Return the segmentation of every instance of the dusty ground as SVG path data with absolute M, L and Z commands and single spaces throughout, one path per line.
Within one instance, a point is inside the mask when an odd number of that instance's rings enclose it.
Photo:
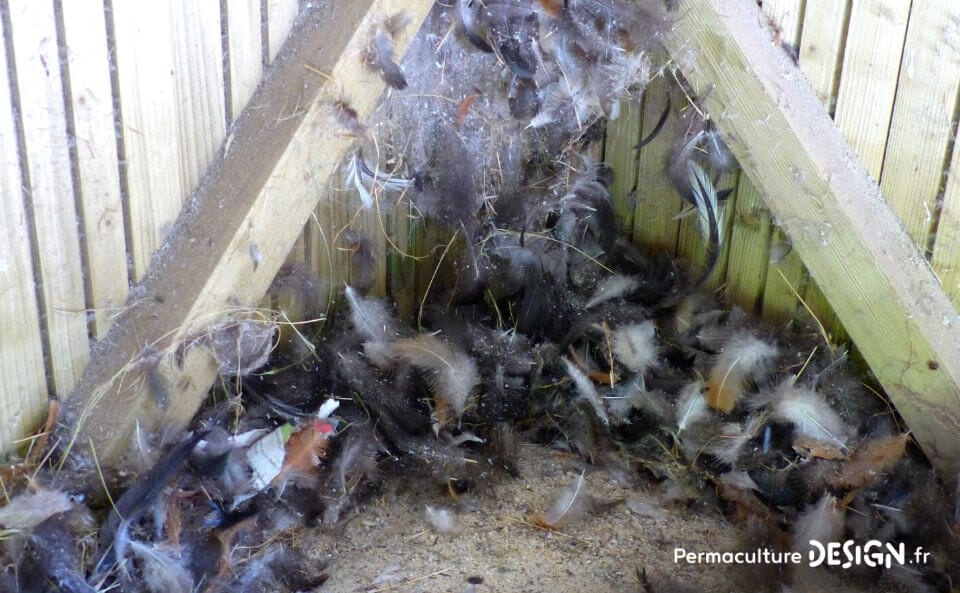
M 602 469 L 585 474 L 592 495 L 601 501 L 623 500 L 554 534 L 525 522 L 530 513 L 549 509 L 557 491 L 570 484 L 580 472 L 575 459 L 537 446 L 522 446 L 522 478 L 501 482 L 470 500 L 462 501 L 457 514 L 459 529 L 451 534 L 437 534 L 425 518 L 425 505 L 451 506 L 451 499 L 433 485 L 392 487 L 366 505 L 328 549 L 330 579 L 320 588 L 321 592 L 389 591 L 436 592 L 641 592 L 634 570 L 645 566 L 657 593 L 688 590 L 667 582 L 670 578 L 704 591 L 718 592 L 766 590 L 760 585 L 773 582 L 764 569 L 729 566 L 674 564 L 673 557 L 675 546 L 694 551 L 742 550 L 737 527 L 710 504 L 679 508 L 665 504 L 654 486 L 627 486 Z M 803 583 L 792 590 L 842 591 L 879 590 L 843 582 L 838 574 L 808 569 Z

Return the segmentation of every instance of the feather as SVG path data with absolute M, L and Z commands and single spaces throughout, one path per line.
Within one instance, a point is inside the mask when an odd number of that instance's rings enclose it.
M 290 435 L 284 446 L 285 454 L 280 472 L 273 478 L 272 483 L 276 484 L 294 477 L 316 477 L 316 471 L 326 453 L 330 437 L 334 431 L 334 427 L 330 422 L 323 420 L 313 420 Z
M 375 285 L 377 278 L 377 262 L 375 254 L 375 248 L 372 240 L 355 229 L 348 229 L 341 234 L 341 242 L 344 248 L 351 252 L 350 261 L 350 283 L 358 293 L 365 294 Z
M 99 549 L 100 559 L 96 572 L 101 575 L 112 566 L 115 555 L 109 553 L 109 549 L 113 544 L 118 531 L 123 532 L 131 524 L 138 520 L 147 509 L 155 502 L 171 477 L 178 471 L 199 441 L 207 437 L 207 431 L 200 431 L 176 445 L 148 471 L 141 475 L 133 485 L 128 488 L 116 502 L 99 532 Z
M 709 418 L 709 411 L 705 400 L 703 396 L 703 385 L 699 380 L 689 384 L 681 391 L 677 403 L 677 430 L 678 434 L 704 420 Z
M 493 53 L 493 49 L 487 40 L 488 31 L 481 23 L 479 18 L 467 4 L 468 0 L 457 0 L 457 8 L 456 12 L 457 20 L 457 29 L 477 48 L 486 53 Z
M 593 383 L 588 376 L 581 371 L 576 365 L 566 358 L 562 358 L 569 376 L 573 379 L 579 398 L 589 403 L 597 417 L 606 425 L 609 425 L 610 420 L 599 395 Z
M 29 552 L 28 561 L 32 566 L 24 567 L 22 578 L 35 581 L 40 585 L 35 588 L 29 585 L 24 586 L 24 591 L 47 591 L 54 590 L 69 593 L 94 593 L 95 589 L 88 584 L 84 579 L 78 547 L 77 538 L 71 529 L 68 521 L 69 513 L 61 513 L 52 515 L 35 527 L 28 539 Z
M 846 440 L 849 431 L 838 414 L 830 406 L 819 393 L 807 387 L 798 386 L 788 378 L 777 389 L 773 396 L 775 400 L 772 407 L 772 417 L 794 424 L 797 433 L 812 439 L 826 442 L 842 449 L 846 449 Z
M 909 432 L 893 436 L 867 441 L 858 446 L 837 476 L 830 481 L 834 487 L 855 489 L 869 486 L 881 479 L 893 469 L 903 456 L 909 439 Z
M 212 329 L 208 339 L 213 356 L 217 363 L 220 374 L 227 377 L 245 376 L 253 373 L 266 364 L 275 346 L 279 327 L 271 321 L 242 319 L 228 321 Z
M 351 312 L 351 319 L 355 330 L 362 336 L 364 340 L 376 343 L 384 343 L 395 338 L 397 333 L 396 323 L 384 302 L 377 299 L 361 297 L 349 284 L 345 289 L 345 293 Z
M 194 588 L 194 582 L 191 574 L 171 552 L 167 550 L 161 545 L 152 546 L 132 539 L 129 543 L 129 550 L 142 561 L 141 574 L 147 589 L 152 593 L 191 593 Z
M 438 533 L 447 534 L 456 532 L 459 528 L 456 513 L 450 509 L 428 505 L 425 508 L 425 518 L 432 528 Z
M 556 530 L 563 526 L 568 526 L 582 519 L 591 509 L 593 505 L 593 500 L 589 494 L 584 474 L 580 473 L 573 482 L 558 493 L 550 509 L 544 513 L 537 513 L 530 517 L 530 521 L 537 526 L 551 530 Z
M 644 373 L 657 361 L 658 347 L 655 332 L 655 325 L 651 319 L 645 322 L 618 327 L 612 331 L 611 347 L 614 355 L 618 361 L 634 373 Z
M 702 234 L 707 241 L 721 245 L 721 237 L 718 231 L 723 228 L 722 212 L 719 207 L 718 193 L 709 177 L 700 165 L 692 161 L 688 165 L 692 199 L 699 213 L 699 220 Z
M 416 337 L 394 341 L 391 346 L 395 355 L 425 374 L 432 391 L 440 403 L 450 407 L 456 417 L 460 417 L 470 406 L 474 389 L 479 382 L 479 377 L 476 362 L 462 351 L 433 334 L 422 334 Z
M 365 62 L 368 67 L 377 71 L 388 85 L 398 90 L 404 90 L 407 86 L 407 82 L 401 68 L 393 59 L 394 46 L 391 37 L 387 31 L 378 31 L 372 39 L 365 52 Z
M 35 527 L 54 515 L 68 511 L 73 508 L 74 502 L 69 494 L 61 490 L 41 489 L 31 492 L 26 492 L 13 497 L 9 500 L 8 504 L 0 508 L 0 526 L 9 530 L 25 531 Z
M 634 278 L 629 276 L 614 275 L 606 278 L 598 284 L 593 294 L 585 305 L 585 308 L 592 308 L 602 303 L 619 298 L 624 298 L 640 286 L 639 282 Z
M 844 512 L 838 505 L 838 500 L 828 493 L 823 495 L 817 503 L 809 507 L 796 520 L 793 527 L 792 551 L 806 553 L 812 548 L 811 540 L 823 544 L 839 541 L 843 534 L 844 522 Z
M 760 412 L 750 416 L 742 427 L 738 425 L 735 433 L 728 436 L 717 439 L 713 445 L 708 448 L 708 452 L 715 456 L 721 461 L 731 466 L 735 466 L 744 445 L 757 436 L 768 420 L 768 413 Z
M 762 365 L 777 355 L 777 348 L 749 333 L 741 333 L 732 337 L 717 356 L 709 373 L 707 401 L 712 407 L 726 413 L 730 413 L 736 405 L 745 387 L 746 381 L 756 375 Z
M 398 175 L 387 173 L 372 169 L 363 157 L 362 150 L 357 150 L 347 161 L 344 172 L 346 186 L 357 190 L 361 200 L 362 208 L 367 209 L 372 208 L 375 202 L 374 196 L 370 188 L 375 193 L 379 191 L 396 192 L 401 192 L 413 187 L 413 180 Z

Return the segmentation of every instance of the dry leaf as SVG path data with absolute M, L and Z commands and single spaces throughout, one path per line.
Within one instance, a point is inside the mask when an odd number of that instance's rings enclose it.
M 831 480 L 831 485 L 840 488 L 860 488 L 870 485 L 889 472 L 904 455 L 906 444 L 909 438 L 909 432 L 895 436 L 867 441 L 861 444 L 854 452 L 843 468 L 835 478 Z

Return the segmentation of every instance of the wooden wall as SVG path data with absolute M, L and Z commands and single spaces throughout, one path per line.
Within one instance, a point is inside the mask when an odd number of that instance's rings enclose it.
M 230 133 L 231 122 L 241 112 L 290 29 L 298 11 L 298 0 L 150 0 L 0 0 L 0 293 L 0 453 L 41 420 L 49 393 L 65 396 L 72 389 L 93 349 L 122 307 L 137 307 L 137 283 L 207 166 Z M 929 260 L 955 304 L 960 304 L 960 163 L 956 148 L 960 77 L 960 5 L 953 0 L 770 0 L 763 2 L 774 40 L 798 47 L 801 68 Z M 620 118 L 609 126 L 603 155 L 619 172 L 613 193 L 623 231 L 641 244 L 697 260 L 703 257 L 700 235 L 692 219 L 675 220 L 682 204 L 662 173 L 672 142 L 683 129 L 678 117 L 671 117 L 661 135 L 637 154 L 632 147 L 653 128 L 671 91 L 675 116 L 683 108 L 673 79 L 655 79 L 641 100 L 625 104 Z M 766 211 L 760 193 L 743 174 L 725 180 L 737 188 L 727 205 L 726 249 L 711 282 L 734 303 L 778 321 L 813 312 L 838 340 L 845 334 L 817 286 Z M 387 217 L 368 212 L 357 218 L 330 208 L 328 199 L 321 204 L 288 259 L 306 262 L 324 275 L 342 275 L 347 256 L 336 238 L 349 225 L 370 236 L 391 235 L 393 244 L 376 246 L 384 290 L 406 297 L 400 306 L 405 314 L 416 314 L 416 296 L 431 285 L 433 266 L 447 243 L 397 208 Z
M 118 310 L 138 304 L 135 286 L 239 114 L 258 85 L 262 73 L 283 44 L 299 10 L 298 0 L 149 0 L 0 0 L 0 233 L 0 453 L 42 419 L 49 393 L 64 396 L 74 387 L 97 339 L 104 336 Z
M 956 140 L 960 95 L 960 4 L 950 0 L 766 0 L 762 2 L 772 42 L 792 46 L 798 52 L 800 69 L 880 187 L 916 244 L 923 250 L 954 304 L 960 306 L 960 169 Z M 737 188 L 727 203 L 727 246 L 710 283 L 735 304 L 778 322 L 814 313 L 838 341 L 846 338 L 842 325 L 765 207 L 761 196 L 746 175 L 737 174 L 724 185 Z M 641 101 L 627 105 L 621 118 L 608 127 L 605 155 L 620 175 L 614 190 L 622 227 L 640 244 L 654 250 L 663 249 L 696 261 L 703 256 L 701 242 L 693 219 L 674 220 L 683 205 L 662 172 L 673 143 L 684 126 L 673 116 L 661 134 L 638 153 L 631 148 L 654 128 L 670 92 L 675 116 L 689 108 L 675 81 L 665 76 L 649 86 Z M 755 150 L 778 150 L 772 147 L 750 147 Z M 724 112 L 709 115 L 722 120 Z

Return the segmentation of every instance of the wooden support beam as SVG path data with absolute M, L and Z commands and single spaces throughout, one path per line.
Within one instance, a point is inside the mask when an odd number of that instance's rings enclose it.
M 746 173 L 756 183 L 779 225 L 789 234 L 792 243 L 872 369 L 932 462 L 951 480 L 957 472 L 960 425 L 960 317 L 945 296 L 926 260 L 915 246 L 797 68 L 760 27 L 765 19 L 753 3 L 740 0 L 688 0 L 668 41 L 668 49 L 719 124 Z
M 183 339 L 240 307 L 256 307 L 323 194 L 316 189 L 338 171 L 354 141 L 337 122 L 333 101 L 346 98 L 362 120 L 372 112 L 385 86 L 377 74 L 364 67 L 362 54 L 380 20 L 403 9 L 411 20 L 396 43 L 396 54 L 401 57 L 433 2 L 429 0 L 359 0 L 324 4 L 305 11 L 265 79 L 244 110 L 198 190 L 185 207 L 171 235 L 153 258 L 135 299 L 100 344 L 67 406 L 74 423 L 61 436 L 83 450 L 94 447 L 102 463 L 118 463 L 137 424 L 144 430 L 184 426 L 193 416 L 216 375 L 215 365 L 203 348 L 188 349 L 181 361 L 175 354 Z M 165 391 L 171 400 L 164 402 L 158 391 Z

